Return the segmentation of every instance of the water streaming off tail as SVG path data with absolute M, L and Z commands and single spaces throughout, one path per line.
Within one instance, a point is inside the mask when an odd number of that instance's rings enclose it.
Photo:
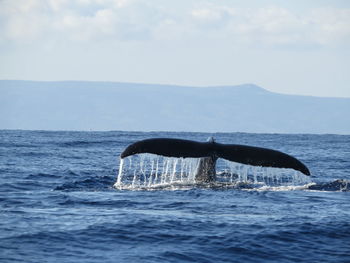
M 113 187 L 121 189 L 139 189 L 176 184 L 191 184 L 195 183 L 195 172 L 198 166 L 199 160 L 198 158 L 177 158 L 165 157 L 152 154 L 139 154 L 125 158 L 125 160 L 121 159 L 117 180 Z
M 275 187 L 294 187 L 307 185 L 312 182 L 309 176 L 307 176 L 298 171 L 291 169 L 266 167 L 246 165 L 225 160 L 219 159 L 217 163 L 217 181 L 232 183 L 245 183 L 258 188 Z
M 152 154 L 137 154 L 121 160 L 117 179 L 114 187 L 120 189 L 151 189 L 169 186 L 192 185 L 196 184 L 195 176 L 199 163 L 200 158 L 179 158 L 165 157 Z M 295 186 L 307 184 L 311 182 L 309 177 L 291 169 L 280 169 L 264 167 L 258 167 L 240 164 L 220 159 L 218 159 L 216 167 L 216 182 L 210 184 L 230 186 L 245 185 L 249 188 L 255 187 L 272 186 Z

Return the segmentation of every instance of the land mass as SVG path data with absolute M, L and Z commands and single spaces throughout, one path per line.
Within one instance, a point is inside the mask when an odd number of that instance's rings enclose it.
M 139 131 L 174 131 L 278 133 L 308 133 L 321 134 L 325 133 L 350 134 L 350 98 L 330 98 L 279 94 L 268 91 L 253 84 L 230 86 L 196 87 L 128 83 L 108 82 L 63 81 L 57 82 L 5 80 L 0 80 L 0 129 L 57 130 L 116 130 Z

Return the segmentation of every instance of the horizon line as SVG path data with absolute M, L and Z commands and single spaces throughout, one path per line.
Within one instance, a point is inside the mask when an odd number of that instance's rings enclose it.
M 259 132 L 237 131 L 217 131 L 213 132 L 207 131 L 182 131 L 160 130 L 151 130 L 147 131 L 135 130 L 91 130 L 93 129 L 87 130 L 74 130 L 64 129 L 60 130 L 52 129 L 54 130 L 46 129 L 20 129 L 22 128 L 14 129 L 0 128 L 0 132 L 3 131 L 19 131 L 42 132 L 124 132 L 131 133 L 129 132 L 136 133 L 189 133 L 212 134 L 230 134 L 234 133 L 241 134 L 259 134 L 264 135 L 262 134 L 269 135 L 308 135 L 325 136 L 329 135 L 340 136 L 350 136 L 350 133 L 303 133 L 297 132 L 295 133 L 291 132 L 287 133 L 279 132 Z

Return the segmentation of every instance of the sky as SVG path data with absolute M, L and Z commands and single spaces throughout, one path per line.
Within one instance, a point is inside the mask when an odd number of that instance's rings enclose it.
M 350 97 L 350 0 L 295 0 L 291 1 L 261 0 L 240 1 L 236 0 L 179 0 L 175 1 L 163 0 L 0 0 L 0 79 L 41 80 L 49 81 L 73 80 L 109 81 L 199 86 L 235 85 L 247 83 L 253 83 L 273 92 L 304 95 L 340 97 Z

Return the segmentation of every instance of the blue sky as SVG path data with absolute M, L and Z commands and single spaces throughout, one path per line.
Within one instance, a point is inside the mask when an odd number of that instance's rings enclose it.
M 233 85 L 245 83 L 254 83 L 274 92 L 319 96 L 350 97 L 350 1 L 325 0 L 291 1 L 253 0 L 249 1 L 221 0 L 214 1 L 204 0 L 179 0 L 175 1 L 157 0 L 0 0 L 0 79 L 55 80 L 91 80 L 170 84 L 199 86 L 222 85 Z

